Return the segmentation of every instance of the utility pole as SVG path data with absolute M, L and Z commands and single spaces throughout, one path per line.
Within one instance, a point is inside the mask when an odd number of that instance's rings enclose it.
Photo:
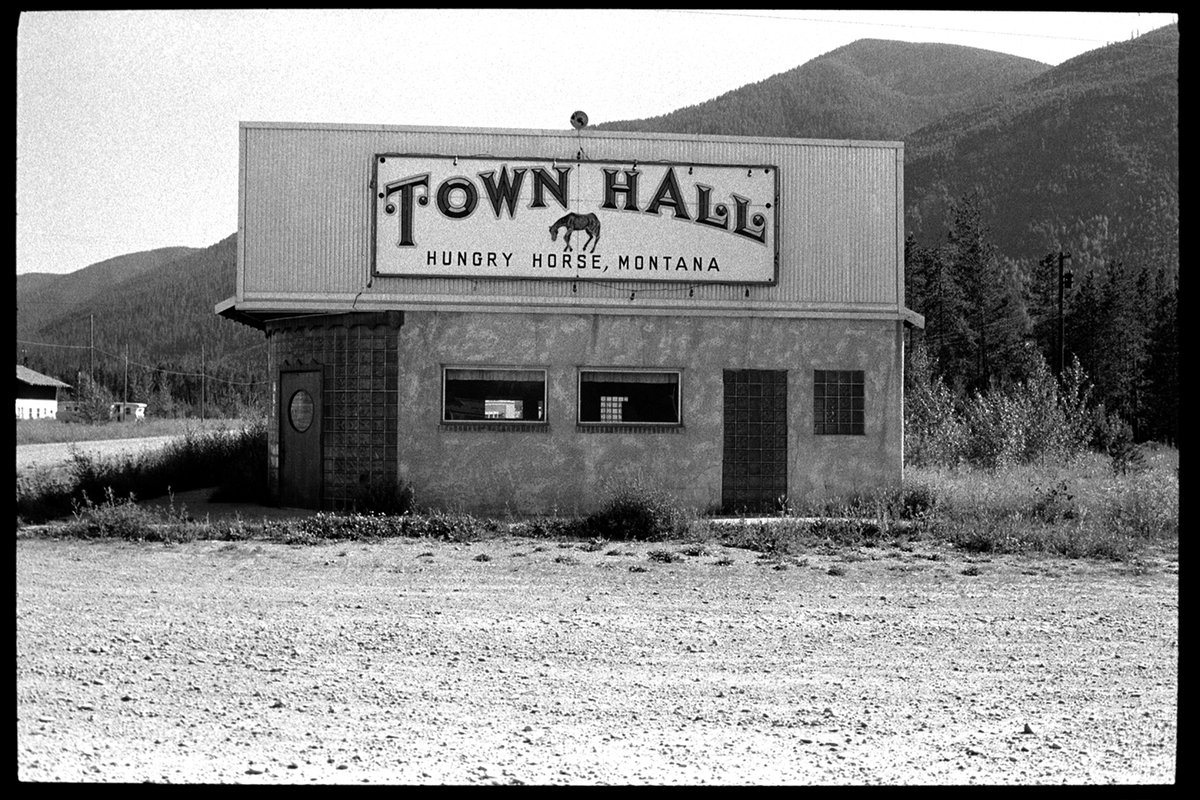
M 89 378 L 94 385 L 94 314 L 89 314 L 89 326 L 90 330 L 89 345 Z
M 200 406 L 201 410 L 201 420 L 205 420 L 205 388 L 206 371 L 205 364 L 205 348 L 202 343 L 202 370 L 201 375 L 202 381 L 201 402 Z
M 1069 272 L 1064 279 L 1064 264 L 1065 260 L 1071 259 L 1071 253 L 1060 251 L 1058 257 L 1058 373 L 1061 378 L 1064 368 L 1065 331 L 1064 314 L 1064 286 L 1069 284 L 1072 277 Z
M 124 386 L 124 403 L 128 403 L 128 376 L 129 354 L 129 346 L 127 341 L 125 352 Z M 125 410 L 123 407 L 122 410 L 121 418 L 123 421 Z

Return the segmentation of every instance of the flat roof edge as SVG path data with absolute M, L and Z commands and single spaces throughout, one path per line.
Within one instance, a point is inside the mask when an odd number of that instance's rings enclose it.
M 797 144 L 833 147 L 871 147 L 889 149 L 904 149 L 903 141 L 738 136 L 732 135 L 673 133 L 640 131 L 623 131 L 593 128 L 579 130 L 499 128 L 448 126 L 420 126 L 354 123 L 328 123 L 273 121 L 239 121 L 239 129 L 309 130 L 316 131 L 344 131 L 449 134 L 512 135 L 555 137 L 569 136 L 581 138 L 660 139 L 681 141 L 774 144 Z

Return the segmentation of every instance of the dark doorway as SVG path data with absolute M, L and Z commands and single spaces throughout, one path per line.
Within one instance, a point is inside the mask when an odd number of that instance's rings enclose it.
M 723 510 L 728 513 L 750 512 L 754 513 L 775 512 L 781 499 L 787 495 L 787 370 L 724 370 L 724 415 L 722 501 Z

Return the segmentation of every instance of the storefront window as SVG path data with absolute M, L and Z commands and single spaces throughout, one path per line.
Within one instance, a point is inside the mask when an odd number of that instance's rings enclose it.
M 502 422 L 545 422 L 546 379 L 544 370 L 489 368 L 445 368 L 444 373 L 444 386 L 442 420 L 446 422 L 463 421 Z
M 680 374 L 676 372 L 646 371 L 582 370 L 580 374 L 579 395 L 579 423 L 621 423 L 680 424 Z

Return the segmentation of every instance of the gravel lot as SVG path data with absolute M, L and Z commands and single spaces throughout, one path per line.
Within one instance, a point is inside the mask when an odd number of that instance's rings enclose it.
M 17 774 L 22 781 L 325 784 L 1038 784 L 1169 783 L 1175 781 L 1178 677 L 1178 565 L 1167 559 L 1138 570 L 1116 564 L 1021 557 L 973 558 L 945 549 L 887 547 L 811 555 L 782 564 L 713 545 L 701 555 L 682 555 L 683 544 L 583 544 L 511 539 L 464 545 L 415 540 L 309 546 L 207 542 L 173 545 L 17 539 Z M 668 564 L 651 556 L 662 549 L 678 555 Z

